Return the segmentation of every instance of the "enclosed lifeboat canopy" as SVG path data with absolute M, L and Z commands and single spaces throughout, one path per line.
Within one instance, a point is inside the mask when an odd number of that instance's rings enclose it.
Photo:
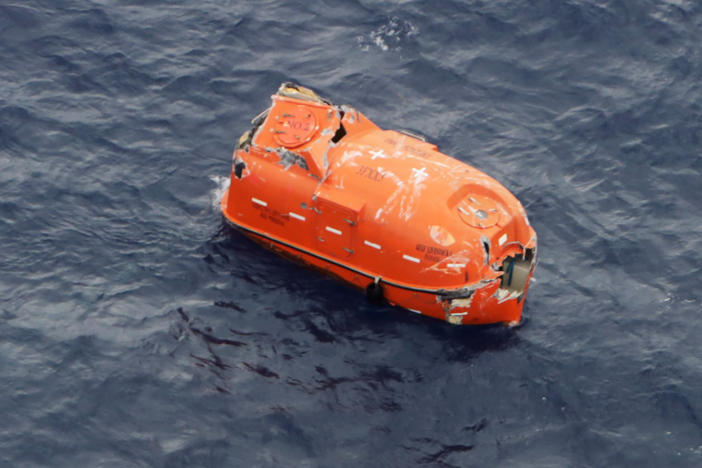
M 384 300 L 408 310 L 458 324 L 519 323 L 536 258 L 536 235 L 520 202 L 496 180 L 466 164 L 439 152 L 437 147 L 410 133 L 381 129 L 361 113 L 348 106 L 335 106 L 306 88 L 285 82 L 272 97 L 272 106 L 252 121 L 252 128 L 242 135 L 234 152 L 230 186 L 222 201 L 222 212 L 229 223 L 266 246 L 328 272 L 366 291 L 371 300 Z

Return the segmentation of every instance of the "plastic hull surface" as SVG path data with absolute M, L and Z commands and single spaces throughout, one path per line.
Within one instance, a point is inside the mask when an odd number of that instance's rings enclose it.
M 519 201 L 499 183 L 476 169 L 439 152 L 435 146 L 407 134 L 380 129 L 359 112 L 347 106 L 333 106 L 306 89 L 285 83 L 274 97 L 271 108 L 252 122 L 254 127 L 242 136 L 234 153 L 230 187 L 222 200 L 222 213 L 231 224 L 262 243 L 366 290 L 370 298 L 383 298 L 395 305 L 456 324 L 519 323 L 536 257 L 536 236 Z

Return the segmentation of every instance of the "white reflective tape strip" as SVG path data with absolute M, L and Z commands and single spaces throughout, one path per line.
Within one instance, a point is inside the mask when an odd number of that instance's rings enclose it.
M 418 314 L 422 314 L 422 312 L 418 310 L 412 309 L 408 309 L 410 308 L 406 309 L 414 313 Z
M 254 197 L 253 198 L 252 196 L 251 201 L 257 204 L 262 206 L 267 207 L 267 202 L 261 200 Z
M 450 263 L 446 265 L 448 266 L 446 267 L 451 268 L 464 268 L 466 265 L 463 263 Z
M 381 245 L 366 240 L 365 239 L 364 244 L 375 249 L 380 250 L 382 249 Z
M 468 312 L 461 312 L 459 313 L 449 313 L 449 315 L 454 316 L 464 316 L 468 314 Z
M 505 232 L 498 240 L 498 244 L 501 246 L 506 242 L 507 238 L 507 234 Z
M 293 218 L 297 219 L 301 221 L 306 221 L 306 218 L 303 216 L 293 212 L 289 212 L 289 216 Z
M 337 235 L 342 235 L 342 231 L 339 230 L 331 227 L 330 226 L 326 226 L 325 229 L 329 232 L 333 233 Z
M 403 254 L 403 259 L 417 263 L 421 262 L 420 261 L 420 259 L 415 257 L 410 256 L 405 254 Z

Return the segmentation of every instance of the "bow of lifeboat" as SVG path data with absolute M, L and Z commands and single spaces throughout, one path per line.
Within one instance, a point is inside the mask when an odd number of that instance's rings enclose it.
M 536 236 L 519 201 L 496 180 L 468 165 L 439 152 L 435 146 L 405 133 L 381 129 L 356 110 L 346 106 L 335 107 L 306 89 L 285 83 L 273 98 L 273 106 L 252 122 L 254 127 L 243 135 L 234 154 L 231 184 L 222 201 L 223 215 L 236 227 L 269 246 L 336 275 L 376 296 L 382 296 L 393 304 L 456 324 L 519 323 L 536 257 Z

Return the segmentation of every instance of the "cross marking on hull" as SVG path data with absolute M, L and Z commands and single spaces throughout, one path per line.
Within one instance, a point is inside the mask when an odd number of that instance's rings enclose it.
M 374 160 L 377 158 L 385 159 L 388 157 L 387 156 L 382 148 L 378 150 L 372 150 L 368 152 L 372 155 L 372 160 Z

